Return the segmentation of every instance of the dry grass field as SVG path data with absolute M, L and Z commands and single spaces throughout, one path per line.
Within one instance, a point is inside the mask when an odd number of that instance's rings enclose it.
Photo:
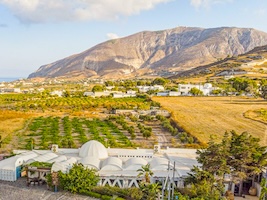
M 2 137 L 3 140 L 7 135 L 12 133 L 16 130 L 22 129 L 26 120 L 33 116 L 33 114 L 19 112 L 13 111 L 0 110 L 0 134 Z
M 160 102 L 163 107 L 171 112 L 175 121 L 177 122 L 179 126 L 192 135 L 196 137 L 202 142 L 208 142 L 210 135 L 216 135 L 218 139 L 221 139 L 225 131 L 235 130 L 238 134 L 246 131 L 256 137 L 260 137 L 262 145 L 267 145 L 267 124 L 263 121 L 259 121 L 245 117 L 245 112 L 256 110 L 263 108 L 267 109 L 267 101 L 262 99 L 235 97 L 165 97 L 153 97 L 154 101 Z

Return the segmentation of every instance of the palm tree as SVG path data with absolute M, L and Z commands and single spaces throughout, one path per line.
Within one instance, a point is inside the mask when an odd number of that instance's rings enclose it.
M 144 177 L 144 179 L 146 183 L 150 183 L 150 177 L 153 176 L 153 173 L 150 168 L 150 164 L 149 164 L 142 166 L 141 169 L 138 169 L 137 172 L 139 172 L 138 177 Z
M 151 192 L 152 193 L 156 195 L 159 195 L 157 194 L 161 192 L 161 188 L 162 188 L 160 184 L 161 183 L 154 183 L 150 184 L 149 188 Z
M 161 191 L 161 185 L 158 183 L 150 183 L 152 184 L 144 182 L 142 184 L 141 182 L 140 188 L 144 195 L 143 198 L 147 200 L 153 200 L 158 199 L 159 194 Z

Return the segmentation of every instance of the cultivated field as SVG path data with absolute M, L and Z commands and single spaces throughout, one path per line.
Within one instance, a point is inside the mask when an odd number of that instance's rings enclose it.
M 254 136 L 260 138 L 262 144 L 267 145 L 267 124 L 263 121 L 258 121 L 245 117 L 245 112 L 256 110 L 267 107 L 267 101 L 262 99 L 235 97 L 153 97 L 153 100 L 161 103 L 164 108 L 172 112 L 173 118 L 184 130 L 196 137 L 202 142 L 207 142 L 212 134 L 217 136 L 219 140 L 226 131 L 234 130 L 238 133 L 246 131 Z
M 162 122 L 154 117 L 152 121 L 143 119 L 141 120 L 135 117 L 129 117 L 110 115 L 104 119 L 97 118 L 93 118 L 61 116 L 41 116 L 27 119 L 24 123 L 24 127 L 17 127 L 16 131 L 10 133 L 3 138 L 2 149 L 0 146 L 0 152 L 4 150 L 6 152 L 10 151 L 13 149 L 50 149 L 52 144 L 58 144 L 60 148 L 75 148 L 79 147 L 86 142 L 90 140 L 97 140 L 107 147 L 116 148 L 133 148 L 137 147 L 152 148 L 155 143 L 159 143 L 164 147 L 168 146 L 170 147 L 181 146 L 185 145 L 189 142 L 187 137 L 183 140 L 179 140 L 178 133 L 174 133 L 163 127 Z M 145 132 L 150 135 L 146 137 L 144 135 Z

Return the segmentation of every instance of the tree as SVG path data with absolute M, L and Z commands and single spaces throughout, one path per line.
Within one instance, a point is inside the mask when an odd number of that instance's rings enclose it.
M 163 86 L 167 84 L 168 82 L 168 80 L 163 78 L 156 78 L 152 81 L 152 85 L 163 85 Z
M 267 194 L 267 186 L 266 188 L 267 183 L 267 179 L 265 178 L 263 178 L 260 184 L 261 188 L 261 191 L 259 199 L 261 200 L 265 200 L 265 198 Z
M 267 80 L 266 79 L 262 79 L 260 82 L 260 89 L 262 98 L 267 99 Z
M 212 90 L 211 94 L 216 95 L 218 95 L 222 93 L 222 90 L 220 89 L 215 89 L 217 90 Z
M 143 182 L 140 184 L 140 188 L 143 193 L 143 195 L 142 199 L 147 200 L 153 200 L 157 199 L 159 192 L 160 194 L 161 185 L 158 183 L 150 183 L 152 184 L 144 182 Z
M 66 90 L 65 92 L 64 90 L 63 96 L 66 97 L 70 97 L 71 95 L 70 96 L 70 91 Z
M 105 87 L 101 85 L 96 85 L 92 88 L 92 92 L 100 92 L 105 90 Z
M 114 86 L 114 82 L 113 82 L 109 80 L 107 80 L 106 82 L 105 80 L 105 85 L 108 86 Z
M 250 93 L 254 93 L 256 88 L 257 88 L 257 85 L 255 81 L 247 78 L 245 78 L 235 77 L 237 78 L 229 79 L 229 84 L 230 82 L 232 86 L 237 92 L 241 92 L 244 91 Z
M 240 185 L 239 190 L 239 195 L 241 195 L 243 187 L 243 181 L 247 178 L 255 175 L 260 173 L 264 168 L 267 164 L 266 157 L 267 159 L 266 147 L 260 146 L 259 142 L 259 138 L 255 138 L 249 135 L 246 131 L 239 135 L 234 131 L 231 131 L 229 135 L 226 131 L 223 139 L 221 143 L 216 144 L 212 138 L 208 144 L 209 146 L 205 149 L 198 152 L 198 160 L 202 165 L 202 169 L 207 171 L 212 174 L 219 176 L 218 180 L 222 180 L 224 174 L 229 173 L 238 180 Z
M 226 133 L 221 143 L 215 143 L 215 139 L 213 135 L 210 138 L 210 142 L 209 140 L 207 149 L 197 150 L 198 157 L 197 158 L 198 162 L 202 164 L 202 169 L 207 171 L 211 173 L 212 174 L 219 176 L 223 178 L 223 174 L 230 173 L 230 167 L 227 162 L 227 159 L 229 156 L 230 141 L 229 140 L 228 133 Z
M 96 186 L 99 180 L 98 174 L 97 176 L 96 174 L 96 170 L 85 167 L 81 164 L 74 164 L 73 166 L 67 174 L 63 174 L 62 172 L 59 173 L 59 177 L 60 185 L 64 190 L 67 190 L 73 193 L 84 193 L 84 191 L 91 191 L 92 187 Z
M 143 132 L 143 137 L 147 139 L 150 137 L 152 136 L 150 135 L 152 135 L 150 130 L 145 129 Z
M 263 85 L 265 86 L 262 86 L 261 90 L 262 98 L 267 99 L 267 85 Z
M 260 140 L 259 138 L 255 138 L 250 135 L 246 132 L 241 133 L 243 134 L 238 135 L 235 131 L 231 131 L 231 137 L 230 152 L 229 152 L 231 156 L 228 157 L 229 166 L 231 166 L 232 170 L 232 174 L 238 178 L 240 183 L 239 191 L 239 195 L 241 195 L 243 187 L 243 181 L 250 176 L 261 173 L 265 166 L 267 166 L 266 157 L 267 159 L 266 147 L 260 146 L 259 142 Z
M 195 96 L 203 95 L 203 92 L 197 88 L 194 87 L 190 89 L 189 93 L 190 93 Z
M 154 173 L 152 172 L 150 168 L 150 164 L 148 164 L 141 167 L 141 168 L 136 171 L 139 172 L 138 177 L 144 177 L 144 179 L 146 183 L 150 183 L 150 177 L 153 176 Z
M 223 191 L 223 187 L 224 189 L 222 182 L 217 182 L 213 174 L 207 171 L 203 170 L 198 167 L 194 166 L 194 167 L 195 168 L 191 169 L 191 173 L 188 173 L 188 177 L 184 180 L 188 186 L 188 184 L 191 186 L 186 189 L 188 194 L 191 198 L 195 198 L 197 197 L 201 199 L 219 199 L 221 198 L 221 194 Z

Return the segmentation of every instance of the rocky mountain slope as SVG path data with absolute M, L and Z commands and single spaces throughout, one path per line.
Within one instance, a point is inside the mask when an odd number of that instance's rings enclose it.
M 221 74 L 222 71 L 227 71 L 233 74 L 238 71 L 243 73 L 241 74 L 253 74 L 252 77 L 258 78 L 263 77 L 261 78 L 266 78 L 267 70 L 266 66 L 267 64 L 267 45 L 259 46 L 243 54 L 240 54 L 237 56 L 228 57 L 206 65 L 202 65 L 186 71 L 184 71 L 172 76 L 168 77 L 172 79 L 183 78 L 188 78 L 197 77 L 201 76 L 202 78 L 206 76 L 210 78 L 215 76 Z
M 71 77 L 75 76 L 88 77 L 115 78 L 124 78 L 144 75 L 145 74 L 159 74 L 163 71 L 167 71 L 175 73 L 192 69 L 198 66 L 208 64 L 227 56 L 242 54 L 253 49 L 255 46 L 267 45 L 267 33 L 262 32 L 251 28 L 232 28 L 226 27 L 206 29 L 202 28 L 178 27 L 177 28 L 159 31 L 146 31 L 142 32 L 122 38 L 108 41 L 95 46 L 81 53 L 63 59 L 50 64 L 41 66 L 37 71 L 29 75 L 29 78 L 42 77 L 50 78 L 53 77 Z

